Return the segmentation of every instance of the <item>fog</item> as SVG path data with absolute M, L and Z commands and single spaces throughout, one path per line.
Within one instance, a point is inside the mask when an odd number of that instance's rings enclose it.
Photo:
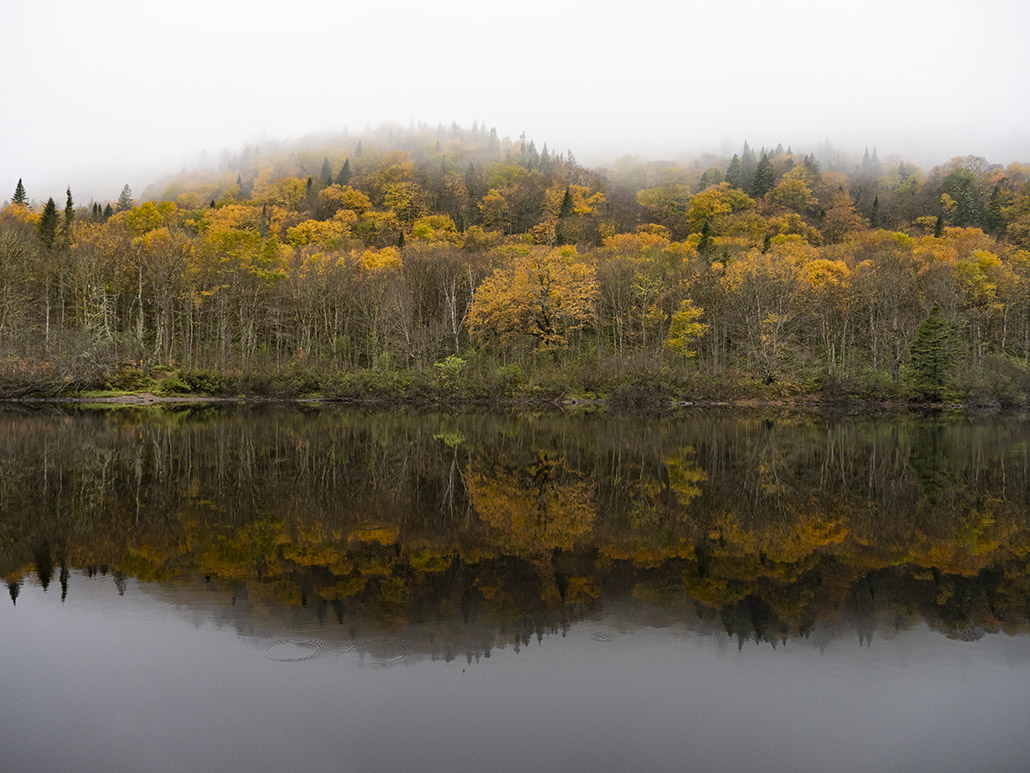
M 530 0 L 506 5 L 458 0 L 433 4 L 408 0 L 361 4 L 340 0 L 180 2 L 174 4 L 118 0 L 93 5 L 61 0 L 24 3 L 0 0 L 0 51 L 4 51 L 4 74 L 0 82 L 0 199 L 9 198 L 19 177 L 34 200 L 61 196 L 69 184 L 78 201 L 114 199 L 126 181 L 138 193 L 157 177 L 200 162 L 263 140 L 348 128 L 353 132 L 385 122 L 494 126 L 502 137 L 525 135 L 556 150 L 572 149 L 581 162 L 600 165 L 628 153 L 653 158 L 736 151 L 746 138 L 754 148 L 782 143 L 798 150 L 826 141 L 852 154 L 876 146 L 882 158 L 897 153 L 926 167 L 957 155 L 976 154 L 995 162 L 1030 161 L 1030 102 L 1026 99 L 1030 5 L 1023 0 L 868 0 L 843 7 L 823 0 L 749 0 L 719 5 L 709 2 L 559 3 Z

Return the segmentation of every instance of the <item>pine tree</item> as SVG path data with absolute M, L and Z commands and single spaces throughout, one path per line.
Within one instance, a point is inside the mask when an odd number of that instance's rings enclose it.
M 19 178 L 11 203 L 14 204 L 24 206 L 28 206 L 28 198 L 21 178 Z
M 351 171 L 348 157 L 344 162 L 336 179 L 336 183 L 342 186 L 345 186 L 349 184 L 351 176 Z
M 940 238 L 943 234 L 943 217 L 940 215 L 938 215 L 935 224 L 933 234 L 934 238 Z
M 62 231 L 62 237 L 66 243 L 71 243 L 72 225 L 75 215 L 74 202 L 70 190 L 68 186 L 66 193 L 66 204 L 64 210 L 64 215 Z
M 697 247 L 697 252 L 702 255 L 706 256 L 710 251 L 713 245 L 713 240 L 711 234 L 711 223 L 707 218 L 703 221 L 700 233 L 700 238 Z
M 768 155 L 763 151 L 755 169 L 751 193 L 754 197 L 759 198 L 763 196 L 772 188 L 775 181 L 775 175 Z
M 725 179 L 734 187 L 743 190 L 743 186 L 744 182 L 742 165 L 738 155 L 734 154 L 730 162 L 725 175 Z
M 405 235 L 402 229 L 399 234 L 397 245 L 398 248 L 403 248 L 405 245 Z
M 117 211 L 121 212 L 130 209 L 133 204 L 132 192 L 130 187 L 126 182 L 119 196 L 117 203 Z
M 49 198 L 43 210 L 38 226 L 38 232 L 40 239 L 47 248 L 52 248 L 56 238 L 58 223 L 58 213 L 53 197 Z
M 356 157 L 361 157 L 363 154 L 363 147 L 362 142 L 360 139 L 357 144 L 355 149 L 355 153 Z
M 573 210 L 573 201 L 571 195 L 569 186 L 567 184 L 560 207 L 558 218 L 563 219 L 571 214 Z
M 879 228 L 881 224 L 879 200 L 878 201 L 878 194 L 874 199 L 870 216 L 871 228 Z
M 754 152 L 745 139 L 741 155 L 742 177 L 742 184 L 741 189 L 747 192 L 751 191 L 756 170 L 757 164 L 757 160 Z
M 985 211 L 983 225 L 986 232 L 992 235 L 997 235 L 1003 230 L 1005 225 L 1003 216 L 1001 210 L 1000 189 L 998 185 L 995 185 L 990 196 L 987 207 Z
M 332 185 L 333 180 L 331 167 L 327 157 L 325 157 L 323 163 L 321 171 L 321 177 L 326 187 Z
M 939 303 L 935 303 L 929 314 L 920 325 L 910 349 L 910 356 L 916 379 L 916 387 L 923 396 L 931 400 L 938 400 L 942 397 L 948 373 L 956 364 L 958 357 L 957 339 L 958 327 L 946 319 Z
M 104 209 L 102 214 L 104 219 L 105 220 L 109 219 L 114 213 L 114 209 L 109 202 Z

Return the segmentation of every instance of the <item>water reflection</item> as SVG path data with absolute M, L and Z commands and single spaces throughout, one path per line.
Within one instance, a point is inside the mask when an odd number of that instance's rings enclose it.
M 569 631 L 578 621 L 604 619 L 630 624 L 673 624 L 729 634 L 739 646 L 848 632 L 863 642 L 922 624 L 954 638 L 973 639 L 992 632 L 1025 633 L 1030 599 L 1030 428 L 1025 418 L 842 418 L 787 414 L 690 416 L 658 420 L 539 414 L 431 414 L 308 408 L 210 408 L 0 413 L 0 569 L 15 605 L 26 580 L 48 590 L 57 577 L 64 601 L 71 569 L 110 579 L 122 595 L 129 579 L 172 587 L 175 605 L 205 609 L 214 596 L 221 616 L 238 630 L 297 631 L 297 624 L 352 630 L 350 656 L 368 663 L 390 663 L 416 652 L 445 659 L 477 657 Z M 299 658 L 308 646 L 286 638 L 278 651 Z

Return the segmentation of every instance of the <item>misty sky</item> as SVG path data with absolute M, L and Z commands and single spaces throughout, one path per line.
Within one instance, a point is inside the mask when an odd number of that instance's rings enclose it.
M 980 154 L 995 162 L 1030 161 L 1030 3 L 1025 0 L 866 0 L 846 4 L 825 0 L 745 0 L 733 3 L 639 0 L 635 2 L 392 2 L 225 0 L 108 0 L 94 4 L 62 0 L 0 1 L 0 48 L 5 62 L 0 82 L 0 200 L 9 199 L 19 176 L 34 199 L 61 195 L 69 183 L 77 198 L 115 199 L 124 181 L 139 192 L 158 175 L 196 164 L 201 149 L 211 156 L 269 138 L 289 139 L 312 131 L 365 128 L 389 121 L 406 126 L 413 120 L 470 126 L 477 118 L 506 136 L 526 135 L 559 151 L 571 147 L 582 162 L 601 163 L 629 153 L 660 159 L 699 151 L 733 152 L 745 138 L 755 145 L 810 147 L 825 139 L 850 152 L 876 145 L 882 157 L 896 151 L 925 165 L 961 154 Z

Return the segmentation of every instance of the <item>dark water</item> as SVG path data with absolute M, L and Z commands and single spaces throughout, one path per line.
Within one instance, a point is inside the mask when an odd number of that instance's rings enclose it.
M 323 409 L 194 409 L 0 413 L 0 564 L 9 600 L 0 606 L 0 770 L 508 770 L 539 769 L 598 770 L 1024 770 L 1030 767 L 1030 423 L 1024 417 L 851 418 L 788 414 L 699 414 L 654 420 L 574 415 L 431 414 Z

